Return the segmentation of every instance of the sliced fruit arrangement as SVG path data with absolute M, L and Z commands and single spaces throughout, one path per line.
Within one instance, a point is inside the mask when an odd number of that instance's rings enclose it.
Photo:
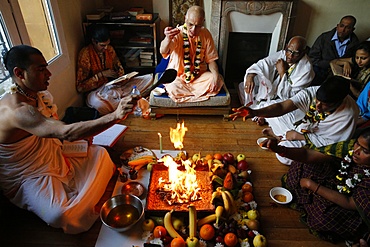
M 215 209 L 214 213 L 201 218 L 197 218 L 197 212 L 194 205 L 189 205 L 189 219 L 181 218 L 173 216 L 173 210 L 169 211 L 162 217 L 152 217 L 144 221 L 142 227 L 146 236 L 147 241 L 151 243 L 157 243 L 165 247 L 176 247 L 180 246 L 195 247 L 211 246 L 224 247 L 263 247 L 267 246 L 266 238 L 260 234 L 260 225 L 259 221 L 260 215 L 253 194 L 253 185 L 250 179 L 250 173 L 249 164 L 245 155 L 243 154 L 234 155 L 230 153 L 221 154 L 219 153 L 202 156 L 200 152 L 188 157 L 183 153 L 180 152 L 174 160 L 191 160 L 194 164 L 199 165 L 208 166 L 211 180 L 214 188 L 211 201 Z M 162 227 L 166 230 L 164 235 Z

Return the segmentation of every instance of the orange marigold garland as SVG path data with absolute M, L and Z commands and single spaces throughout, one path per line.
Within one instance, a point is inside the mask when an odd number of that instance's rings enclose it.
M 184 57 L 184 63 L 185 79 L 186 83 L 190 83 L 199 73 L 200 71 L 200 67 L 201 59 L 200 54 L 202 45 L 199 35 L 197 38 L 196 56 L 195 57 L 193 73 L 191 70 L 192 65 L 191 63 L 190 48 L 190 44 L 189 39 L 187 35 L 187 28 L 185 23 L 184 25 L 183 39 Z

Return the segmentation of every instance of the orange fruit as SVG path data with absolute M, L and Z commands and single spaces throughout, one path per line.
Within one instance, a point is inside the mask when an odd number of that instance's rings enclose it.
M 153 234 L 154 238 L 161 238 L 167 235 L 167 231 L 164 226 L 156 226 L 153 231 Z
M 208 154 L 205 156 L 205 160 L 207 160 L 207 161 L 211 159 L 213 159 L 213 155 L 212 154 Z
M 224 238 L 224 242 L 228 247 L 232 247 L 237 245 L 238 243 L 238 238 L 234 233 L 230 232 L 226 234 Z
M 242 197 L 243 201 L 247 203 L 253 201 L 254 197 L 252 193 L 250 192 L 244 192 Z
M 170 247 L 186 247 L 186 243 L 182 238 L 178 237 L 174 238 L 171 242 Z
M 202 225 L 199 232 L 199 236 L 203 239 L 207 241 L 211 240 L 215 235 L 215 231 L 214 227 L 210 224 L 205 224 L 203 225 Z
M 222 154 L 218 153 L 217 153 L 215 154 L 214 154 L 213 158 L 218 160 L 222 160 L 222 156 L 223 158 Z
M 243 193 L 248 192 L 252 192 L 253 190 L 253 188 L 251 184 L 247 183 L 245 183 L 244 185 L 243 183 L 242 190 Z

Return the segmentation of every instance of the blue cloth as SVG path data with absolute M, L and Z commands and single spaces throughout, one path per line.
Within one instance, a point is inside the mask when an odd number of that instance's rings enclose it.
M 350 42 L 350 37 L 349 37 L 345 40 L 342 42 L 341 43 L 338 37 L 337 33 L 336 31 L 332 39 L 332 41 L 336 42 L 335 43 L 336 49 L 338 53 L 339 57 L 343 57 L 346 51 L 347 44 Z
M 365 119 L 370 120 L 370 96 L 369 98 L 370 92 L 370 83 L 368 82 L 360 94 L 356 102 L 359 107 L 360 111 L 360 116 Z

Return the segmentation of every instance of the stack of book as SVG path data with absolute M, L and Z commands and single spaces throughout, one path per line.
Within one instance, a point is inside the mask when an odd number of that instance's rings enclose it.
M 131 67 L 136 67 L 140 66 L 139 56 L 142 51 L 141 49 L 131 49 L 124 55 L 126 66 Z
M 153 66 L 154 58 L 153 60 L 154 56 L 154 53 L 151 51 L 141 51 L 140 54 L 140 66 Z

